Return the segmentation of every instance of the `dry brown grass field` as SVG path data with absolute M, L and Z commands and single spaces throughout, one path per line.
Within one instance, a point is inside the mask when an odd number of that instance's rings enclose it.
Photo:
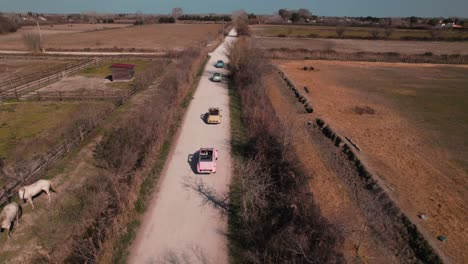
M 311 39 L 289 38 L 268 38 L 258 37 L 253 40 L 261 47 L 265 49 L 278 48 L 300 49 L 317 50 L 333 50 L 339 52 L 349 53 L 362 52 L 394 52 L 402 54 L 422 54 L 429 52 L 436 54 L 468 54 L 468 41 L 462 42 L 448 42 L 426 41 L 402 41 L 394 40 L 390 41 L 384 40 L 369 40 L 347 39 Z
M 59 59 L 61 60 L 47 59 L 48 60 L 31 58 L 27 59 L 10 59 L 2 58 L 0 61 L 0 83 L 7 80 L 26 76 L 27 75 L 45 71 L 68 64 L 74 62 L 74 60 L 67 60 Z
M 83 114 L 89 111 L 101 112 L 109 108 L 112 103 L 104 102 L 26 102 L 5 102 L 0 105 L 0 158 L 5 159 L 7 163 L 19 159 L 28 160 L 38 155 L 44 154 L 48 150 L 67 135 L 79 119 L 83 118 Z
M 223 25 L 217 24 L 150 24 L 152 25 L 134 26 L 114 29 L 102 30 L 95 30 L 83 28 L 82 30 L 70 32 L 70 30 L 51 30 L 52 33 L 43 35 L 45 49 L 54 50 L 107 50 L 122 49 L 126 50 L 139 49 L 149 50 L 153 51 L 158 50 L 180 50 L 189 47 L 196 46 L 200 46 L 212 41 L 219 35 Z M 27 49 L 22 40 L 22 36 L 23 30 L 16 33 L 0 36 L 0 50 L 25 50 Z
M 86 32 L 98 31 L 106 29 L 115 29 L 133 26 L 129 24 L 59 24 L 57 25 L 43 25 L 40 27 L 42 36 L 46 39 L 51 36 L 58 35 L 72 34 Z M 38 31 L 37 26 L 25 26 L 20 28 L 17 32 L 3 35 L 0 35 L 0 50 L 26 50 L 25 46 L 22 39 L 24 34 L 31 33 L 37 33 Z
M 452 263 L 462 263 L 468 259 L 466 242 L 468 221 L 466 217 L 468 211 L 467 170 L 468 147 L 465 142 L 468 131 L 468 110 L 465 105 L 468 98 L 468 66 L 456 66 L 418 65 L 356 62 L 306 61 L 275 61 L 280 68 L 286 72 L 299 88 L 309 86 L 310 94 L 304 93 L 312 103 L 316 114 L 327 122 L 340 134 L 351 138 L 362 149 L 361 156 L 371 169 L 384 183 L 399 207 L 415 222 L 421 227 L 426 235 Z M 360 114 L 355 107 L 369 107 L 376 111 L 372 114 Z M 334 177 L 330 176 L 315 185 L 322 186 Z M 333 205 L 334 194 L 327 193 L 328 203 Z M 314 66 L 316 71 L 302 71 L 303 66 Z M 443 243 L 436 239 L 441 234 L 449 239 Z M 427 214 L 428 220 L 422 220 L 417 217 L 419 213 Z M 370 250 L 370 255 L 379 251 Z M 310 163 L 318 162 L 311 158 Z

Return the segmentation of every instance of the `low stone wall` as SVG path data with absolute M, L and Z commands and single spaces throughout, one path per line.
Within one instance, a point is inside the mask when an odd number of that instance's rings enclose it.
M 313 108 L 311 104 L 307 99 L 307 98 L 303 96 L 301 92 L 297 89 L 293 82 L 289 79 L 285 73 L 278 68 L 276 66 L 276 69 L 281 78 L 284 80 L 288 88 L 294 92 L 295 96 L 298 100 L 304 107 L 306 112 L 309 113 L 313 113 Z M 306 92 L 308 89 L 307 87 Z

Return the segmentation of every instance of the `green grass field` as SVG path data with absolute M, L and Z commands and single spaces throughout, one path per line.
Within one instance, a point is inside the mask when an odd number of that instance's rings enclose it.
M 101 64 L 94 66 L 86 68 L 77 73 L 77 75 L 88 77 L 104 78 L 110 75 L 112 72 L 110 68 L 112 64 L 119 63 L 132 64 L 136 65 L 135 70 L 136 73 L 145 71 L 150 65 L 151 64 L 151 60 L 124 59 L 122 60 L 115 60 L 107 61 Z
M 32 102 L 31 102 L 13 102 L 0 104 L 0 158 L 5 159 L 7 162 L 16 158 L 28 159 L 45 152 L 58 143 L 71 128 L 73 124 L 83 113 L 84 108 L 88 109 L 92 108 L 98 111 L 106 107 L 108 103 L 101 102 L 85 103 Z
M 263 25 L 259 26 L 251 26 L 252 35 L 264 37 L 276 37 L 281 36 L 299 38 L 314 37 L 325 38 L 338 38 L 335 26 L 292 25 L 291 25 Z M 429 30 L 401 29 L 395 29 L 389 39 L 398 40 L 409 37 L 418 38 L 430 38 L 431 36 Z M 344 38 L 372 38 L 371 31 L 375 28 L 367 27 L 346 27 L 344 34 Z M 448 30 L 441 31 L 440 37 L 446 39 L 462 37 L 468 38 L 468 31 Z M 384 38 L 385 36 L 383 28 L 379 28 L 379 37 Z

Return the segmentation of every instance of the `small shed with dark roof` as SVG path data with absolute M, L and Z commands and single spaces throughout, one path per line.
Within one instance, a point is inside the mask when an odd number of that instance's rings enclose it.
M 135 75 L 135 65 L 131 64 L 124 64 L 116 63 L 118 64 L 114 64 L 110 67 L 112 70 L 112 81 L 132 81 Z

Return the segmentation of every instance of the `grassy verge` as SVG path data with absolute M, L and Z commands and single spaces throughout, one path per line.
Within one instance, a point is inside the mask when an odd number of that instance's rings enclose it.
M 134 208 L 134 212 L 131 217 L 133 218 L 127 225 L 126 231 L 117 241 L 115 246 L 117 254 L 113 256 L 113 263 L 127 263 L 127 259 L 129 255 L 129 248 L 136 236 L 139 227 L 141 223 L 140 219 L 145 212 L 149 204 L 151 195 L 163 171 L 172 147 L 176 138 L 177 131 L 183 120 L 183 118 L 192 98 L 201 77 L 204 69 L 209 59 L 208 55 L 201 65 L 198 71 L 196 77 L 190 90 L 182 101 L 181 106 L 182 111 L 177 114 L 176 122 L 170 130 L 168 135 L 157 155 L 158 157 L 154 165 L 148 174 L 145 176 L 140 188 L 137 201 Z
M 240 97 L 235 88 L 235 84 L 231 81 L 229 82 L 230 112 L 231 144 L 231 153 L 234 159 L 233 161 L 234 167 L 234 172 L 230 188 L 232 190 L 240 187 L 239 181 L 239 177 L 236 177 L 239 165 L 242 163 L 245 158 L 243 154 L 244 153 L 243 148 L 247 143 L 247 136 L 246 127 L 243 121 L 242 106 Z M 241 255 L 242 250 L 236 239 L 229 239 L 229 263 L 242 263 L 243 259 Z M 240 219 L 237 214 L 229 214 L 228 227 L 229 234 L 237 233 L 240 227 L 239 224 Z M 240 197 L 238 196 L 236 191 L 230 191 L 230 198 L 231 204 L 238 209 L 240 202 Z

